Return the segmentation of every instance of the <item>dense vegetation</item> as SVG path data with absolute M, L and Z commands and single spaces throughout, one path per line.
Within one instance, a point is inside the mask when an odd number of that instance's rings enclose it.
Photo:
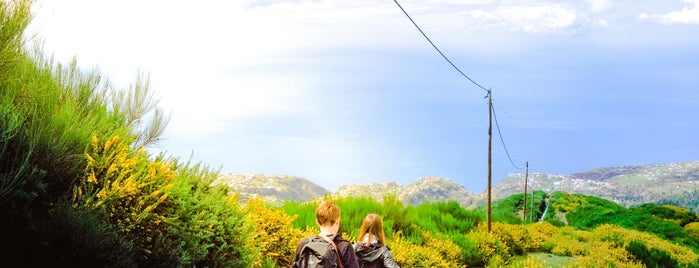
M 556 192 L 551 195 L 551 202 L 555 209 L 550 211 L 546 218 L 558 224 L 562 224 L 555 215 L 563 214 L 568 225 L 578 229 L 589 230 L 604 224 L 613 224 L 626 228 L 651 233 L 661 238 L 694 248 L 699 250 L 699 237 L 691 234 L 691 228 L 699 219 L 695 213 L 687 209 L 671 205 L 645 204 L 630 208 L 626 208 L 608 200 L 593 196 L 575 195 L 560 192 Z
M 156 141 L 167 122 L 149 93 L 147 76 L 138 76 L 132 87 L 116 88 L 97 71 L 80 69 L 75 61 L 68 64 L 58 63 L 42 53 L 40 47 L 30 49 L 22 35 L 31 18 L 31 1 L 0 1 L 0 220 L 0 234 L 6 246 L 2 251 L 2 263 L 19 263 L 23 266 L 110 267 L 288 267 L 299 240 L 317 231 L 314 219 L 315 202 L 301 203 L 288 202 L 277 208 L 255 198 L 242 202 L 226 188 L 210 186 L 219 173 L 202 164 L 185 161 L 162 154 L 152 155 L 144 148 Z M 388 243 L 397 261 L 404 267 L 447 267 L 484 266 L 543 267 L 552 265 L 552 260 L 540 257 L 542 253 L 558 257 L 562 264 L 574 267 L 646 267 L 665 266 L 696 267 L 699 260 L 699 222 L 695 213 L 679 207 L 649 204 L 627 209 L 604 199 L 558 192 L 549 195 L 538 190 L 525 204 L 521 193 L 493 203 L 493 232 L 486 231 L 484 209 L 468 210 L 456 202 L 444 202 L 404 205 L 393 196 L 385 196 L 381 202 L 365 197 L 336 198 L 342 210 L 341 229 L 347 239 L 355 241 L 362 218 L 370 212 L 384 216 Z M 537 223 L 548 203 L 549 211 L 544 222 Z M 527 215 L 522 215 L 523 206 L 529 207 Z

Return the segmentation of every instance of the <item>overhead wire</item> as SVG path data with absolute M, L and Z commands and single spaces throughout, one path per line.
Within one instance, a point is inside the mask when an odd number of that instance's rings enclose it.
M 397 0 L 393 0 L 396 4 L 406 16 L 422 35 L 439 54 L 458 72 L 464 77 L 478 87 L 482 89 L 487 92 L 486 98 L 491 94 L 491 90 L 484 87 L 472 79 L 462 71 L 442 52 L 418 25 L 407 12 L 400 4 Z M 489 109 L 493 112 L 494 117 L 498 134 L 506 154 L 510 162 L 514 168 L 519 169 L 523 169 L 517 166 L 512 159 L 505 143 L 502 135 L 494 108 L 491 100 Z
M 489 93 L 490 91 L 472 79 L 458 68 L 452 61 L 448 59 L 444 53 L 439 49 L 423 31 L 411 17 L 405 10 L 398 2 L 399 1 L 395 0 L 394 1 L 401 10 L 417 29 L 440 55 L 457 71 L 464 77 L 474 84 L 475 85 Z
M 522 168 L 517 166 L 512 159 L 505 143 L 501 132 L 494 106 L 491 101 L 490 106 L 496 126 L 497 131 L 503 147 L 506 154 L 512 166 L 516 169 L 521 170 Z

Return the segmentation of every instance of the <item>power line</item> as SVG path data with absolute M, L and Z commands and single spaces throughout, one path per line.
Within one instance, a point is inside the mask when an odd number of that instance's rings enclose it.
M 510 155 L 501 133 L 501 132 L 497 118 L 494 107 L 491 101 L 491 107 L 495 121 L 497 130 L 502 144 L 508 158 L 513 167 L 517 169 L 522 169 L 522 168 L 515 165 Z
M 401 10 L 417 29 L 425 38 L 440 55 L 457 71 L 463 76 L 475 85 L 489 93 L 491 91 L 484 87 L 479 84 L 469 77 L 463 72 L 445 56 L 445 54 L 439 49 L 437 47 L 423 31 L 403 8 L 398 2 L 399 1 L 395 0 L 394 1 Z
M 396 4 L 417 29 L 422 35 L 442 57 L 457 71 L 464 77 L 477 86 L 487 92 L 486 99 L 491 95 L 491 90 L 487 89 L 478 83 L 476 82 L 463 72 L 450 60 L 446 56 L 431 40 L 398 2 L 397 0 L 393 0 Z M 492 109 L 495 120 L 496 125 L 501 142 L 508 158 L 513 167 L 517 169 L 523 169 L 517 166 L 513 161 L 510 155 L 503 138 L 495 112 L 494 108 L 491 101 L 491 105 L 490 109 Z
M 450 60 L 446 56 L 431 40 L 398 2 L 397 0 L 393 0 L 396 4 L 417 29 L 422 35 L 442 57 L 457 71 L 464 77 L 477 86 L 487 92 L 486 99 L 492 94 L 491 90 L 487 89 L 481 85 L 476 82 L 463 72 Z M 498 132 L 499 137 L 502 143 L 503 147 L 510 162 L 514 168 L 519 169 L 523 169 L 515 164 L 510 155 L 501 132 L 495 111 L 494 107 L 491 100 L 490 104 L 490 108 L 493 114 Z
M 487 209 L 487 229 L 490 234 L 491 231 L 491 196 L 492 160 L 492 120 L 495 114 L 494 108 L 492 102 L 492 90 L 487 89 L 474 81 L 464 73 L 446 57 L 442 51 L 437 48 L 437 47 L 429 38 L 396 0 L 393 0 L 396 4 L 423 36 L 442 57 L 456 70 L 464 77 L 477 86 L 487 92 L 486 98 L 488 98 L 489 102 L 488 148 L 488 170 L 487 174 L 488 182 Z M 515 165 L 511 158 L 503 139 L 499 125 L 497 121 L 497 117 L 495 115 L 495 120 L 499 136 L 504 148 L 510 163 L 517 169 L 522 169 Z

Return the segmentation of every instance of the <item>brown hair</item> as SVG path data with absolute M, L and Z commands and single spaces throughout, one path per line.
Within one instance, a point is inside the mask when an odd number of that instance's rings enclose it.
M 380 245 L 385 245 L 385 237 L 383 227 L 382 219 L 380 215 L 376 214 L 369 214 L 363 219 L 358 240 L 361 243 L 363 240 L 365 235 L 368 234 L 373 235 Z M 368 247 L 371 242 L 370 236 L 366 244 Z
M 316 219 L 319 225 L 323 226 L 328 225 L 334 225 L 339 219 L 341 212 L 340 208 L 331 200 L 325 200 L 319 204 L 316 210 Z

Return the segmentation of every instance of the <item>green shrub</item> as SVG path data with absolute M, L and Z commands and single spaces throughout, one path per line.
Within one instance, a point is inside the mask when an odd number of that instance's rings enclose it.
M 417 224 L 423 230 L 432 233 L 452 234 L 453 233 L 467 233 L 475 228 L 483 219 L 482 214 L 468 210 L 462 207 L 455 201 L 447 202 L 425 203 L 415 207 L 411 212 L 416 214 Z
M 173 159 L 171 167 L 174 173 L 172 180 L 173 187 L 165 190 L 168 195 L 167 201 L 162 203 L 155 212 L 167 225 L 167 229 L 157 232 L 154 236 L 155 241 L 150 249 L 152 254 L 145 266 L 154 267 L 249 267 L 254 260 L 258 249 L 251 245 L 253 241 L 252 233 L 255 229 L 246 221 L 247 211 L 240 204 L 236 194 L 229 196 L 226 188 L 209 186 L 218 174 L 199 164 L 181 163 Z M 175 261 L 170 265 L 168 261 Z
M 104 215 L 97 211 L 85 210 L 78 210 L 71 207 L 62 205 L 54 209 L 44 224 L 37 226 L 39 235 L 43 241 L 40 245 L 40 250 L 36 251 L 41 256 L 35 256 L 34 261 L 44 264 L 40 266 L 87 267 L 137 267 L 136 256 L 133 243 L 122 235 L 120 230 L 114 226 L 105 223 L 103 219 Z M 35 266 L 25 263 L 26 266 Z
M 650 250 L 640 241 L 634 240 L 629 243 L 626 247 L 626 249 L 629 253 L 633 255 L 635 259 L 643 263 L 647 267 L 651 268 L 662 267 L 678 267 L 678 262 L 674 259 L 667 253 L 654 248 Z

